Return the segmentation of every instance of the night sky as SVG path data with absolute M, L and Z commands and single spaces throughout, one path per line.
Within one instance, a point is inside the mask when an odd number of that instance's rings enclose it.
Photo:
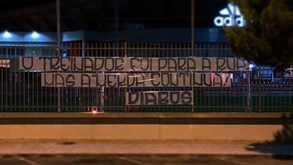
M 125 24 L 134 23 L 141 23 L 145 25 L 145 28 L 157 28 L 190 27 L 190 0 L 60 0 L 61 8 L 62 25 L 63 30 L 92 30 L 109 31 L 113 30 L 116 23 L 119 22 L 119 29 L 121 30 Z M 48 31 L 55 30 L 54 22 L 56 22 L 56 0 L 11 0 L 1 2 L 0 21 L 0 28 L 4 29 L 7 28 L 18 30 L 28 30 L 30 25 L 33 28 L 37 28 L 43 31 Z M 217 16 L 219 11 L 227 6 L 227 0 L 195 0 L 195 21 L 196 27 L 213 27 L 213 20 L 215 16 Z M 41 11 L 31 12 L 27 12 L 29 7 L 38 9 L 40 5 L 43 6 L 48 6 L 43 9 L 39 9 Z

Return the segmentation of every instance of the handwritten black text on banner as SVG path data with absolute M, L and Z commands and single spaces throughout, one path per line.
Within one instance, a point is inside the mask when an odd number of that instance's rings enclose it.
M 159 72 L 155 73 L 152 72 L 148 73 L 111 73 L 103 74 L 75 73 L 42 73 L 41 77 L 42 81 L 42 86 L 47 87 L 193 87 L 231 87 L 231 74 L 225 73 L 194 73 L 187 72 L 183 73 L 173 72 L 174 73 L 166 72 Z
M 129 105 L 192 105 L 193 103 L 193 92 L 191 91 L 142 91 L 140 92 L 127 92 L 126 95 L 126 104 Z
M 248 64 L 245 60 L 236 58 L 214 57 L 205 58 L 203 57 L 170 57 L 150 58 L 146 58 L 128 57 L 124 58 L 116 57 L 70 57 L 66 58 L 58 57 L 19 57 L 19 69 L 24 70 L 56 71 L 67 72 L 126 72 L 131 71 L 146 72 L 169 71 L 246 71 L 248 67 Z

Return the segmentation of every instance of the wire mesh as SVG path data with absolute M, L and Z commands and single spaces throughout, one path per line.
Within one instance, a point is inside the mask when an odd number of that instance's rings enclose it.
M 234 71 L 231 87 L 179 87 L 167 86 L 158 88 L 154 87 L 91 87 L 87 88 L 83 87 L 62 87 L 60 93 L 61 97 L 61 112 L 89 112 L 93 111 L 114 112 L 293 112 L 293 78 L 284 79 L 284 77 L 264 79 L 260 76 L 255 76 L 254 71 Z M 58 96 L 57 88 L 51 87 L 45 87 L 41 85 L 41 71 L 36 71 L 32 72 L 23 70 L 13 70 L 13 60 L 21 56 L 53 56 L 57 55 L 56 46 L 49 44 L 35 44 L 11 45 L 0 46 L 0 112 L 57 112 L 58 108 Z M 180 43 L 176 42 L 162 43 L 137 43 L 115 42 L 90 42 L 79 41 L 63 43 L 61 51 L 61 57 L 71 57 L 143 57 L 148 58 L 167 57 L 189 57 L 191 54 L 191 47 L 190 43 Z M 153 91 L 178 91 L 192 91 L 193 95 L 193 105 L 126 105 L 126 92 Z M 195 57 L 235 57 L 230 47 L 227 43 L 195 43 Z M 95 74 L 106 74 L 108 73 L 98 72 Z

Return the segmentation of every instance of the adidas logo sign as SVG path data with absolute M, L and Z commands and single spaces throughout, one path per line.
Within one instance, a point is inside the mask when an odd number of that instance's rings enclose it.
M 227 8 L 222 9 L 220 12 L 220 15 L 222 16 L 219 16 L 214 19 L 214 24 L 217 26 L 221 27 L 225 26 L 226 27 L 237 26 L 241 27 L 245 26 L 245 20 L 239 9 L 239 7 L 233 3 L 229 3 Z

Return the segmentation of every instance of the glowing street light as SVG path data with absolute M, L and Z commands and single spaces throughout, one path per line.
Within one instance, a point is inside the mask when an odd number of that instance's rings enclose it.
M 33 31 L 31 35 L 32 38 L 35 39 L 39 37 L 39 33 L 38 33 L 35 31 Z
M 6 38 L 10 38 L 12 36 L 11 33 L 6 30 L 5 32 L 4 30 L 3 37 Z

